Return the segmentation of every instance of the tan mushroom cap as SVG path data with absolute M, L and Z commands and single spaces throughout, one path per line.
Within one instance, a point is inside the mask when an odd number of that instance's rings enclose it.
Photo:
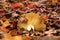
M 28 13 L 23 16 L 27 19 L 29 20 L 25 23 L 23 23 L 19 21 L 18 24 L 19 28 L 23 28 L 27 30 L 28 25 L 29 26 L 33 26 L 35 30 L 40 31 L 45 31 L 46 27 L 46 24 L 45 26 L 44 21 L 41 16 L 37 14 L 32 12 L 33 13 Z

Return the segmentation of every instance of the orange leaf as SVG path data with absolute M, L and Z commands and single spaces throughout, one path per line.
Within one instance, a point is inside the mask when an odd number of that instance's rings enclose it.
M 30 37 L 28 36 L 24 36 L 23 39 L 26 40 L 30 40 Z
M 16 3 L 11 6 L 14 8 L 19 7 L 23 7 L 24 5 L 22 3 L 18 4 L 20 3 Z
M 41 15 L 43 19 L 44 17 L 44 19 L 47 18 L 49 17 L 46 15 Z
M 33 9 L 37 8 L 36 7 L 36 6 L 30 4 L 29 6 L 28 4 L 28 8 Z
M 2 25 L 1 30 L 2 30 L 6 32 L 9 32 L 9 30 L 3 26 Z

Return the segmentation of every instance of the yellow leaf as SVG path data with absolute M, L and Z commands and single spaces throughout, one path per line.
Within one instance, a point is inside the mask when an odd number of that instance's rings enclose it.
M 23 40 L 22 36 L 15 36 L 14 35 L 13 40 Z
M 3 26 L 6 26 L 10 25 L 9 21 L 7 19 L 3 24 Z
M 52 4 L 53 4 L 57 3 L 57 0 L 52 0 Z
M 12 36 L 8 33 L 6 33 L 2 35 L 4 35 L 4 36 L 3 40 L 13 40 Z

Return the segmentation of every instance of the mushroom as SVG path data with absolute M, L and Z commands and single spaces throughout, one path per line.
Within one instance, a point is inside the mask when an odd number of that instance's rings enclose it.
M 24 28 L 25 30 L 28 30 L 29 28 L 33 28 L 33 30 L 37 30 L 37 31 L 40 31 L 41 30 L 41 31 L 45 31 L 46 28 L 46 25 L 44 24 L 44 21 L 43 18 L 41 18 L 41 16 L 39 16 L 38 14 L 35 14 L 35 13 L 28 13 L 23 16 L 28 20 L 26 23 L 25 22 L 22 23 L 21 21 L 18 21 L 18 28 Z M 28 28 L 28 29 L 27 29 Z

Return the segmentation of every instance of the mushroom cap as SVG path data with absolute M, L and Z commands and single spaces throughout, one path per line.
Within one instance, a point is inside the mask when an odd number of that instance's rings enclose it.
M 34 30 L 39 31 L 45 31 L 46 29 L 46 24 L 45 26 L 44 21 L 42 17 L 41 16 L 37 14 L 32 12 L 33 13 L 28 13 L 23 16 L 28 20 L 28 21 L 24 23 L 23 21 L 23 24 L 20 20 L 18 23 L 18 27 L 20 28 L 23 28 L 27 30 L 28 26 L 33 26 L 34 28 Z

